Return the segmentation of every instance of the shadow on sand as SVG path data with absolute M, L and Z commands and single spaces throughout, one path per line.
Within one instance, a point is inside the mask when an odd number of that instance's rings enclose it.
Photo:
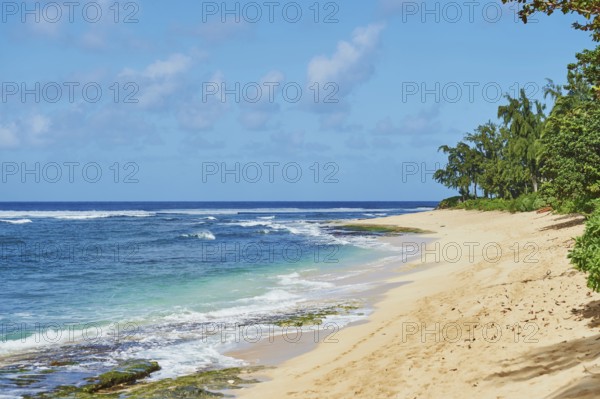
M 600 397 L 600 345 L 600 334 L 558 343 L 553 345 L 537 348 L 531 351 L 523 358 L 514 358 L 504 360 L 501 365 L 508 370 L 490 375 L 487 380 L 502 379 L 506 382 L 531 380 L 539 376 L 552 374 L 585 364 L 582 378 L 568 384 L 549 395 L 546 399 L 596 398 Z M 588 319 L 588 326 L 592 328 L 600 326 L 600 301 L 592 301 L 582 307 L 571 311 L 573 315 L 582 319 Z M 515 369 L 514 365 L 524 365 Z

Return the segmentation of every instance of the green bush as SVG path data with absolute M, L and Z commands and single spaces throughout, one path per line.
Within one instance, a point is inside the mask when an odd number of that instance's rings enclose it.
M 600 293 L 600 210 L 596 210 L 586 222 L 586 228 L 584 234 L 576 239 L 575 247 L 568 255 L 574 265 L 577 269 L 588 273 L 588 287 Z
M 600 199 L 595 199 L 591 200 L 587 198 L 580 198 L 576 200 L 569 199 L 565 200 L 558 200 L 554 197 L 549 197 L 547 203 L 552 206 L 556 213 L 563 214 L 579 213 L 587 217 L 594 213 L 595 210 L 600 209 Z
M 458 205 L 459 209 L 473 210 L 488 211 L 498 210 L 505 211 L 509 210 L 510 200 L 499 199 L 495 199 L 474 199 L 468 200 Z
M 471 199 L 461 202 L 459 197 L 453 197 L 443 200 L 438 207 L 440 209 L 452 208 L 469 210 L 492 211 L 523 212 L 533 211 L 541 208 L 547 205 L 547 201 L 536 193 L 532 193 L 523 195 L 515 199 L 507 199 L 495 198 L 489 199 L 485 198 Z
M 542 171 L 546 179 L 541 187 L 541 191 L 552 199 L 553 208 L 562 213 L 572 213 L 577 212 L 589 215 L 593 209 L 591 202 L 600 199 L 600 133 L 600 101 L 586 101 L 573 105 L 573 96 L 564 96 L 559 98 L 547 120 L 543 137 L 543 155 L 544 161 Z
M 514 207 L 516 211 L 522 212 L 526 212 L 536 210 L 541 208 L 546 205 L 546 201 L 540 197 L 537 193 L 533 193 L 529 194 L 525 194 L 517 198 L 514 202 Z
M 437 209 L 444 209 L 453 208 L 457 207 L 461 200 L 461 196 L 453 196 L 455 197 L 451 197 L 444 199 L 438 204 Z

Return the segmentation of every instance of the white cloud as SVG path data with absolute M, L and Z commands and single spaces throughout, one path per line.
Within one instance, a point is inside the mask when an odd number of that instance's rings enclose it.
M 45 116 L 41 115 L 35 115 L 28 120 L 29 134 L 29 140 L 31 144 L 38 145 L 44 144 L 48 142 L 47 133 L 49 133 L 51 125 L 51 120 Z
M 34 115 L 29 122 L 31 128 L 31 132 L 36 136 L 47 132 L 51 124 L 50 119 L 42 115 Z
M 18 138 L 17 131 L 17 125 L 13 122 L 6 125 L 0 125 L 0 148 L 13 148 L 18 146 L 20 142 Z
M 50 133 L 51 121 L 48 117 L 36 113 L 35 115 L 24 117 L 6 124 L 0 124 L 0 148 L 16 148 L 26 144 L 33 145 L 41 145 L 49 142 L 48 134 Z
M 354 127 L 346 126 L 347 119 L 350 114 L 350 105 L 346 98 L 357 86 L 367 81 L 373 74 L 375 69 L 374 64 L 375 54 L 380 42 L 380 35 L 386 25 L 379 23 L 354 29 L 351 40 L 339 42 L 335 52 L 330 56 L 321 55 L 315 57 L 309 62 L 307 70 L 307 83 L 306 92 L 311 93 L 316 82 L 320 91 L 320 101 L 316 101 L 310 96 L 305 96 L 305 105 L 310 110 L 321 114 L 321 129 L 330 129 L 346 131 L 354 129 Z M 327 95 L 328 100 L 324 101 Z
M 178 53 L 169 56 L 169 58 L 165 60 L 158 60 L 151 64 L 143 71 L 142 76 L 152 79 L 167 78 L 181 73 L 189 69 L 192 63 L 191 57 Z
M 273 70 L 268 72 L 265 76 L 261 78 L 261 83 L 282 83 L 285 77 L 283 73 L 279 71 L 275 70 Z
M 41 40 L 62 46 L 72 47 L 79 50 L 96 51 L 120 48 L 134 49 L 142 47 L 147 48 L 156 44 L 137 36 L 134 23 L 121 23 L 127 18 L 129 22 L 138 17 L 139 13 L 133 10 L 130 6 L 137 1 L 128 1 L 126 12 L 121 5 L 121 11 L 118 16 L 120 22 L 115 22 L 115 7 L 116 3 L 112 0 L 97 0 L 87 3 L 94 3 L 98 8 L 94 7 L 89 10 L 89 14 L 83 11 L 79 3 L 71 11 L 66 2 L 42 1 L 27 0 L 27 2 L 14 2 L 17 7 L 16 13 L 7 16 L 5 25 L 10 26 L 9 35 L 16 40 L 33 40 L 37 42 Z M 23 24 L 21 18 L 26 9 L 32 12 L 27 14 Z M 100 12 L 100 18 L 96 20 L 96 12 Z M 88 22 L 87 17 L 92 18 L 94 22 Z
M 184 85 L 184 75 L 191 67 L 193 63 L 192 57 L 179 53 L 171 54 L 166 60 L 156 60 L 141 71 L 137 71 L 130 68 L 124 68 L 118 76 L 124 78 L 132 79 L 139 87 L 139 92 L 135 95 L 139 100 L 139 105 L 143 108 L 154 108 L 162 106 L 169 102 L 169 96 L 175 93 L 178 89 Z
M 318 82 L 323 85 L 330 82 L 338 84 L 340 88 L 340 95 L 346 95 L 358 84 L 363 82 L 369 78 L 373 72 L 372 55 L 379 43 L 380 35 L 385 26 L 382 24 L 372 24 L 365 27 L 357 28 L 353 33 L 351 41 L 342 41 L 338 43 L 335 53 L 329 57 L 324 55 L 315 57 L 309 62 L 308 69 L 308 84 L 311 85 L 316 82 Z
M 151 108 L 165 104 L 168 96 L 176 92 L 176 91 L 180 84 L 172 81 L 166 81 L 164 82 L 160 82 L 143 85 L 144 86 L 140 89 L 139 102 L 140 106 L 147 108 Z
M 229 108 L 228 104 L 222 102 L 219 95 L 208 95 L 204 98 L 203 88 L 191 73 L 194 62 L 205 57 L 205 53 L 193 49 L 190 55 L 179 53 L 172 54 L 165 59 L 156 60 L 144 68 L 138 71 L 130 68 L 123 69 L 119 76 L 130 79 L 139 85 L 138 105 L 143 109 L 167 113 L 176 117 L 179 128 L 189 131 L 201 131 L 210 130 Z M 219 87 L 224 80 L 223 74 L 218 70 L 212 76 L 205 78 L 202 82 L 209 82 Z

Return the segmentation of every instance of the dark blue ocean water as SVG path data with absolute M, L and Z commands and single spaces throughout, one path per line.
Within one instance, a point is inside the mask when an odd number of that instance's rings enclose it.
M 377 217 L 429 210 L 436 206 L 436 202 L 151 202 L 121 203 L 0 203 L 0 366 L 6 366 L 0 372 L 0 391 L 11 397 L 57 385 L 56 380 L 71 382 L 127 358 L 146 358 L 157 360 L 163 368 L 156 378 L 190 373 L 198 369 L 240 364 L 237 360 L 223 355 L 229 344 L 205 339 L 207 326 L 217 323 L 268 323 L 270 318 L 295 312 L 302 308 L 322 306 L 360 296 L 368 287 L 344 279 L 382 260 L 398 255 L 397 250 L 383 243 L 374 236 L 349 232 L 332 225 L 333 221 Z M 26 358 L 18 365 L 39 372 L 57 357 L 75 360 L 51 376 L 24 388 L 11 385 L 10 371 L 19 355 Z

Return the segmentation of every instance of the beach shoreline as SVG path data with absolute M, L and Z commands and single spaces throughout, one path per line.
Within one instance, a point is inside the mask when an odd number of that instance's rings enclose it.
M 377 238 L 381 242 L 400 250 L 405 244 L 410 251 L 416 252 L 409 255 L 404 254 L 396 256 L 396 260 L 385 261 L 381 258 L 382 265 L 368 272 L 363 271 L 365 264 L 358 267 L 361 271 L 357 276 L 345 278 L 345 284 L 350 280 L 354 283 L 360 282 L 372 285 L 372 288 L 356 293 L 361 297 L 357 301 L 359 314 L 366 314 L 363 318 L 341 325 L 325 317 L 320 325 L 312 325 L 308 323 L 300 327 L 291 326 L 285 334 L 281 331 L 260 332 L 258 341 L 249 336 L 246 340 L 238 338 L 236 345 L 223 355 L 241 360 L 252 367 L 274 367 L 314 349 L 321 343 L 332 343 L 337 340 L 336 336 L 339 331 L 368 322 L 368 318 L 373 309 L 387 294 L 392 289 L 404 284 L 410 284 L 409 280 L 401 282 L 394 281 L 401 276 L 405 277 L 429 267 L 435 267 L 435 264 L 421 265 L 415 266 L 414 258 L 419 256 L 417 246 L 435 241 L 435 233 L 431 232 L 427 236 L 423 233 L 403 235 L 399 236 L 394 233 Z M 340 222 L 339 225 L 365 225 L 373 219 L 359 219 L 355 220 Z M 337 299 L 339 303 L 346 303 L 349 299 L 347 294 Z M 237 336 L 244 335 L 236 330 Z M 250 329 L 258 326 L 246 326 Z M 256 375 L 259 379 L 264 376 Z
M 600 347 L 597 340 L 600 296 L 587 288 L 585 275 L 573 269 L 566 257 L 574 239 L 583 232 L 582 218 L 531 212 L 518 214 L 453 210 L 440 210 L 360 221 L 370 225 L 391 225 L 424 229 L 435 232 L 423 236 L 437 239 L 422 247 L 423 255 L 411 264 L 416 269 L 408 275 L 401 274 L 387 281 L 403 285 L 390 289 L 376 305 L 367 322 L 342 329 L 337 335 L 338 343 L 332 344 L 320 343 L 314 348 L 261 373 L 262 382 L 235 392 L 239 398 L 261 398 L 271 396 L 290 398 L 436 398 L 445 397 L 516 398 L 525 397 L 546 398 L 593 398 L 600 383 L 593 373 Z

